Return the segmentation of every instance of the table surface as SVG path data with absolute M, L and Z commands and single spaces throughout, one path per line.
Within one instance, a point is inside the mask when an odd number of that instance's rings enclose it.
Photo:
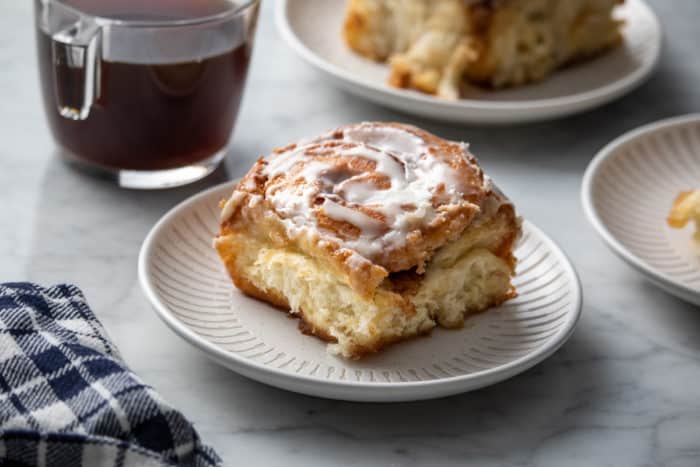
M 658 290 L 609 251 L 584 219 L 579 198 L 581 177 L 590 159 L 604 144 L 625 131 L 662 118 L 700 110 L 700 61 L 698 57 L 700 4 L 697 0 L 651 1 L 664 24 L 665 40 L 659 69 L 644 86 L 623 99 L 592 112 L 554 122 L 507 128 L 484 128 L 443 125 L 386 110 L 337 90 L 292 53 L 275 31 L 272 0 L 264 4 L 248 87 L 226 165 L 206 180 L 188 187 L 157 192 L 124 191 L 71 169 L 61 161 L 45 123 L 38 88 L 30 1 L 0 1 L 0 142 L 0 207 L 0 281 L 72 282 L 80 286 L 133 369 L 194 421 L 203 438 L 217 449 L 228 465 L 452 465 L 507 466 L 698 466 L 700 462 L 700 310 Z M 447 138 L 469 141 L 485 169 L 514 199 L 521 213 L 554 238 L 572 258 L 583 283 L 585 302 L 582 318 L 573 338 L 551 358 L 520 376 L 486 389 L 440 400 L 386 405 L 349 403 L 306 397 L 258 384 L 219 366 L 174 335 L 152 312 L 137 282 L 136 263 L 140 244 L 151 226 L 172 206 L 206 187 L 243 174 L 255 158 L 278 146 L 336 125 L 363 120 L 394 120 L 414 123 Z

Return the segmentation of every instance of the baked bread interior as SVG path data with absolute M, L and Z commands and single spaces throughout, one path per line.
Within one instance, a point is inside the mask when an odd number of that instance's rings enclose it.
M 267 157 L 259 159 L 222 204 L 221 229 L 214 244 L 235 285 L 245 293 L 299 316 L 301 330 L 330 342 L 330 351 L 348 358 L 358 358 L 397 341 L 428 332 L 437 325 L 455 329 L 463 325 L 464 318 L 515 296 L 511 280 L 516 262 L 512 251 L 520 233 L 520 222 L 511 203 L 483 173 L 465 144 L 447 141 L 415 127 L 394 123 L 365 123 L 337 128 L 322 136 L 277 149 Z

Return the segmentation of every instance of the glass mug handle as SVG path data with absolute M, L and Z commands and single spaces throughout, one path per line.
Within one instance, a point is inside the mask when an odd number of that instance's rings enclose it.
M 85 120 L 89 116 L 92 106 L 99 97 L 100 91 L 99 81 L 101 53 L 101 27 L 93 22 L 81 18 L 79 21 L 52 35 L 51 54 L 56 87 L 55 91 L 56 103 L 59 114 L 63 117 L 72 120 Z

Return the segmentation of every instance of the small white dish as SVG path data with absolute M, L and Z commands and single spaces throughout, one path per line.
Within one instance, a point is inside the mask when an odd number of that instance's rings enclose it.
M 526 222 L 516 254 L 520 259 L 515 280 L 519 296 L 499 307 L 469 319 L 462 330 L 435 329 L 430 336 L 393 345 L 379 353 L 359 361 L 350 361 L 328 354 L 325 343 L 298 332 L 297 322 L 276 309 L 242 294 L 234 288 L 211 243 L 218 228 L 218 202 L 231 194 L 233 182 L 213 188 L 185 201 L 166 214 L 155 226 L 144 241 L 139 260 L 139 278 L 146 295 L 162 320 L 179 335 L 221 364 L 247 377 L 281 388 L 310 395 L 345 400 L 387 402 L 435 398 L 477 389 L 514 376 L 547 358 L 569 338 L 579 317 L 582 300 L 581 289 L 574 269 L 560 249 L 536 227 Z
M 610 143 L 598 153 L 587 169 L 582 184 L 582 202 L 586 216 L 610 248 L 620 257 L 666 291 L 692 303 L 700 305 L 700 247 L 692 241 L 692 225 L 683 230 L 671 229 L 665 221 L 676 195 L 683 190 L 694 189 L 700 187 L 700 113 L 664 120 L 641 127 L 625 134 Z
M 450 122 L 478 124 L 511 124 L 552 119 L 581 112 L 602 105 L 627 93 L 642 83 L 656 66 L 661 48 L 661 29 L 657 16 L 643 0 L 627 0 L 619 9 L 619 16 L 627 22 L 624 28 L 624 45 L 592 60 L 558 71 L 542 82 L 511 89 L 492 91 L 475 91 L 475 97 L 451 101 L 409 90 L 396 89 L 387 84 L 388 67 L 357 55 L 346 46 L 341 37 L 341 28 L 347 0 L 277 0 L 276 5 L 276 18 L 278 27 L 283 37 L 299 55 L 345 90 L 364 98 L 410 114 Z

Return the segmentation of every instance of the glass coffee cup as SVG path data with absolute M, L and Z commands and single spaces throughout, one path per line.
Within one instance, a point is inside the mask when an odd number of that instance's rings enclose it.
M 209 0 L 35 0 L 35 6 L 40 78 L 48 122 L 54 137 L 69 160 L 112 177 L 123 187 L 147 189 L 181 185 L 200 179 L 214 170 L 224 157 L 236 118 L 247 75 L 260 1 Z

